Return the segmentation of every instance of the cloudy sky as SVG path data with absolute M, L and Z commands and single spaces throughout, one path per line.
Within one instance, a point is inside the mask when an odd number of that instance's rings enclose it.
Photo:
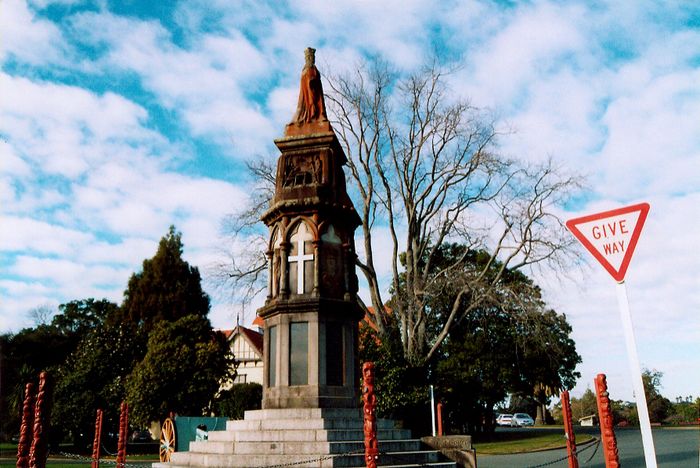
M 369 55 L 379 54 L 403 71 L 416 70 L 434 51 L 460 65 L 451 77 L 453 92 L 498 115 L 504 128 L 513 129 L 499 141 L 505 156 L 539 162 L 549 157 L 572 172 L 588 176 L 588 192 L 564 216 L 574 217 L 644 201 L 652 208 L 626 278 L 641 365 L 664 372 L 662 392 L 670 398 L 700 394 L 700 258 L 696 246 L 700 231 L 700 13 L 696 1 L 482 2 L 362 1 L 233 2 L 208 0 L 183 2 L 0 0 L 0 333 L 32 325 L 29 310 L 91 296 L 120 302 L 129 277 L 154 250 L 171 223 L 183 232 L 186 259 L 204 271 L 221 256 L 221 218 L 244 205 L 250 184 L 243 171 L 245 159 L 274 154 L 273 138 L 280 137 L 295 108 L 304 47 L 316 47 L 319 69 L 343 70 Z M 599 372 L 607 373 L 612 398 L 632 400 L 631 384 L 613 279 L 594 263 L 565 278 L 538 277 L 553 308 L 568 315 L 583 363 L 578 367 L 583 376 L 573 393 L 580 396 Z M 238 309 L 206 283 L 216 302 L 211 316 L 215 327 L 231 327 Z M 243 321 L 251 322 L 255 311 L 248 311 Z

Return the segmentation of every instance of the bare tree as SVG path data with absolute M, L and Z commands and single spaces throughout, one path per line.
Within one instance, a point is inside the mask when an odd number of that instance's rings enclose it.
M 267 289 L 267 262 L 265 254 L 267 247 L 267 231 L 260 219 L 269 206 L 274 194 L 275 178 L 274 159 L 261 157 L 246 163 L 248 171 L 255 181 L 251 188 L 248 203 L 240 212 L 229 214 L 222 222 L 222 231 L 225 235 L 226 242 L 220 250 L 222 260 L 210 266 L 207 270 L 209 276 L 219 288 L 231 294 L 231 302 L 239 305 L 244 313 L 254 299 Z
M 28 315 L 32 322 L 37 326 L 44 325 L 48 325 L 51 321 L 56 312 L 55 308 L 48 304 L 44 304 L 33 308 L 29 310 Z
M 377 328 L 383 334 L 390 319 L 374 254 L 373 226 L 387 226 L 392 245 L 391 313 L 397 317 L 405 356 L 412 363 L 419 364 L 431 358 L 438 350 L 456 321 L 494 295 L 505 271 L 543 263 L 560 267 L 573 242 L 555 213 L 556 209 L 579 184 L 577 178 L 560 176 L 550 161 L 540 166 L 525 166 L 499 156 L 495 150 L 496 128 L 483 112 L 449 94 L 443 72 L 435 65 L 406 77 L 397 77 L 386 64 L 376 61 L 349 74 L 331 78 L 328 99 L 334 126 L 349 158 L 348 165 L 357 190 L 356 207 L 361 214 L 365 256 L 357 264 L 367 280 Z M 445 279 L 460 286 L 447 315 L 432 334 L 428 330 L 430 296 L 439 293 Z M 446 241 L 457 242 L 469 247 L 462 256 L 435 272 L 434 259 L 441 244 Z M 468 268 L 466 255 L 471 250 L 486 250 L 491 258 L 480 271 Z M 498 258 L 500 266 L 496 274 L 490 274 L 492 265 Z
M 347 74 L 326 78 L 326 100 L 334 128 L 348 159 L 349 188 L 361 220 L 362 254 L 356 263 L 366 280 L 376 328 L 383 335 L 398 330 L 406 359 L 418 365 L 433 357 L 461 317 L 488 302 L 510 295 L 501 278 L 509 270 L 536 265 L 563 266 L 574 242 L 555 212 L 580 185 L 578 178 L 561 176 L 551 160 L 539 166 L 522 164 L 500 156 L 496 150 L 497 129 L 488 114 L 453 96 L 446 85 L 446 76 L 438 66 L 430 66 L 408 76 L 394 73 L 387 64 L 375 59 Z M 249 169 L 263 181 L 249 210 L 230 219 L 229 232 L 254 244 L 230 257 L 230 263 L 218 267 L 224 278 L 235 285 L 241 299 L 249 299 L 265 288 L 265 235 L 257 221 L 272 197 L 275 167 L 270 163 L 257 163 Z M 376 258 L 377 227 L 388 231 L 392 248 L 389 285 Z M 431 299 L 443 292 L 447 282 L 456 293 L 447 313 L 436 317 L 429 307 Z M 435 265 L 435 257 L 445 241 L 467 246 L 463 256 Z M 488 260 L 477 269 L 467 256 L 477 250 L 488 252 Z

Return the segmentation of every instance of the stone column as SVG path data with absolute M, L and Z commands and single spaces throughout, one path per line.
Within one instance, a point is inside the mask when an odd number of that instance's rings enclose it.
M 284 298 L 288 298 L 290 293 L 289 286 L 289 279 L 288 262 L 287 258 L 291 245 L 286 240 L 280 243 L 280 254 L 281 258 L 280 269 L 280 295 Z

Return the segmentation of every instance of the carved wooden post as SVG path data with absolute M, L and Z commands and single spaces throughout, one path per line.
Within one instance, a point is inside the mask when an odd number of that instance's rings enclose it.
M 128 426 L 128 406 L 126 402 L 122 402 L 120 409 L 120 417 L 119 428 L 118 443 L 116 463 L 116 468 L 124 468 L 126 461 L 127 428 Z
M 598 374 L 594 381 L 595 383 L 598 409 L 600 422 L 601 438 L 603 443 L 606 468 L 620 468 L 618 451 L 614 429 L 609 397 L 608 397 L 606 377 L 605 374 Z
M 18 446 L 16 468 L 29 468 L 29 455 L 33 437 L 33 426 L 35 407 L 34 385 L 31 383 L 27 383 L 25 389 L 25 397 L 23 401 L 22 416 Z
M 371 362 L 365 362 L 362 367 L 363 383 L 362 392 L 364 404 L 363 408 L 365 456 L 366 468 L 376 468 L 379 453 L 378 448 L 376 418 L 375 410 L 376 406 L 376 397 L 374 393 L 374 364 Z
M 91 468 L 99 468 L 100 447 L 101 441 L 102 421 L 103 417 L 103 413 L 101 409 L 97 409 L 96 418 L 95 428 L 95 432 L 93 444 L 92 459 Z
M 33 434 L 33 438 L 29 455 L 29 468 L 45 468 L 48 454 L 48 440 L 49 426 L 51 407 L 51 390 L 47 372 L 41 371 L 39 378 L 39 384 L 35 404 Z
M 443 404 L 439 401 L 436 406 L 437 406 L 437 435 L 439 436 L 443 436 L 443 427 L 442 414 Z
M 571 408 L 569 396 L 569 391 L 563 391 L 561 395 L 562 410 L 564 422 L 564 426 L 566 438 L 568 459 L 569 468 L 579 468 L 577 457 L 577 453 L 575 435 L 573 429 Z

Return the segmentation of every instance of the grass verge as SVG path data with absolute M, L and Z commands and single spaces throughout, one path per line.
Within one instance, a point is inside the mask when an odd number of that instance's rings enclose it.
M 516 431 L 506 432 L 497 432 L 493 434 L 486 440 L 477 440 L 472 443 L 478 454 L 486 454 L 499 455 L 519 453 L 559 448 L 566 446 L 566 441 L 563 432 L 556 432 L 524 429 Z M 576 434 L 576 440 L 578 446 L 592 440 L 593 436 L 586 434 Z

